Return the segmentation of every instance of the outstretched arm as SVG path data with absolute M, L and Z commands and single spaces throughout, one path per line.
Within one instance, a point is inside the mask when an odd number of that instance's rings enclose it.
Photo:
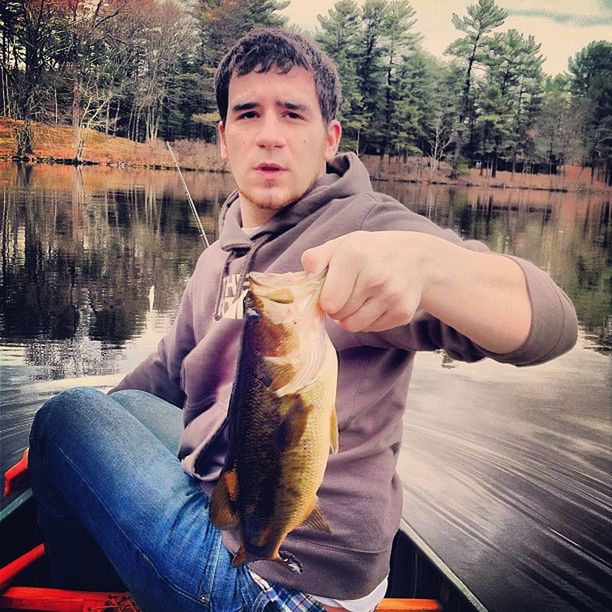
M 307 272 L 316 274 L 328 266 L 328 272 L 320 299 L 321 307 L 346 330 L 351 332 L 366 331 L 380 332 L 409 323 L 418 309 L 422 309 L 469 338 L 475 343 L 491 353 L 508 354 L 519 348 L 527 339 L 531 325 L 532 311 L 524 274 L 518 264 L 508 257 L 489 252 L 472 251 L 430 234 L 408 231 L 383 231 L 371 232 L 357 231 L 303 252 L 302 264 Z

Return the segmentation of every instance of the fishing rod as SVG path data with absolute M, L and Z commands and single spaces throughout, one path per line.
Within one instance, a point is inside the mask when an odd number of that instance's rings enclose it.
M 201 223 L 197 210 L 193 201 L 179 165 L 172 148 L 167 140 L 166 142 L 167 147 L 172 157 L 180 177 L 185 190 L 185 193 L 190 205 L 200 231 L 201 236 L 206 248 L 210 246 L 208 239 Z

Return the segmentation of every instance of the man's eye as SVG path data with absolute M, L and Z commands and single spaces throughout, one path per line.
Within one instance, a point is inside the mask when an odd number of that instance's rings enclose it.
M 247 111 L 238 115 L 238 119 L 248 119 L 255 118 L 258 114 L 254 111 Z
M 298 114 L 300 113 L 292 112 L 287 112 L 286 115 L 288 118 L 293 119 L 303 119 L 302 115 Z

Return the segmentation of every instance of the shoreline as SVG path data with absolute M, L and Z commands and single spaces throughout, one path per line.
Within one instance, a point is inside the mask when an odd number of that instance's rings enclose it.
M 34 165 L 38 164 L 70 166 L 78 167 L 83 166 L 89 167 L 94 166 L 127 169 L 172 170 L 176 170 L 175 164 L 154 164 L 127 162 L 119 161 L 121 162 L 111 161 L 105 162 L 86 160 L 77 163 L 76 159 L 70 158 L 38 157 L 34 156 L 12 156 L 0 155 L 0 162 L 10 162 Z M 229 174 L 229 170 L 222 168 L 206 168 L 191 166 L 187 166 L 180 164 L 181 171 L 194 172 L 205 172 Z
M 0 117 L 0 161 L 16 163 L 74 166 L 99 166 L 156 170 L 176 170 L 176 166 L 163 141 L 154 141 L 150 143 L 140 143 L 88 129 L 82 161 L 77 162 L 74 152 L 72 127 L 39 123 L 31 123 L 34 144 L 32 153 L 24 156 L 15 155 L 16 147 L 15 133 L 23 125 L 22 121 Z M 450 187 L 505 190 L 540 191 L 567 193 L 599 193 L 612 192 L 612 187 L 590 178 L 590 169 L 570 165 L 564 166 L 562 174 L 550 175 L 499 171 L 494 178 L 481 174 L 481 169 L 471 168 L 468 173 L 453 180 L 449 176 L 449 168 L 442 163 L 440 168 L 434 171 L 429 168 L 427 157 L 415 157 L 404 160 L 395 158 L 381 160 L 379 156 L 363 155 L 361 159 L 368 170 L 373 181 L 420 184 Z M 200 141 L 179 140 L 171 143 L 181 171 L 229 174 L 229 169 L 219 156 L 217 144 Z
M 387 174 L 379 174 L 375 172 L 370 172 L 371 181 L 390 182 L 480 189 L 487 188 L 505 190 L 536 191 L 547 191 L 553 193 L 602 193 L 608 191 L 612 191 L 612 187 L 596 187 L 575 185 L 574 188 L 566 186 L 552 186 L 524 185 L 511 182 L 477 181 L 467 177 L 454 180 L 438 175 L 434 179 L 420 178 L 412 176 L 391 176 Z M 142 163 L 126 161 L 109 161 L 105 162 L 88 160 L 84 160 L 79 163 L 70 158 L 63 158 L 28 156 L 14 156 L 0 155 L 0 162 L 8 162 L 34 165 L 38 164 L 70 166 L 78 167 L 83 166 L 97 166 L 113 168 L 171 171 L 176 169 L 175 164 L 151 163 Z M 186 172 L 202 172 L 222 174 L 231 174 L 226 167 L 213 167 L 191 166 L 180 163 L 180 170 Z M 550 175 L 538 175 L 547 177 Z

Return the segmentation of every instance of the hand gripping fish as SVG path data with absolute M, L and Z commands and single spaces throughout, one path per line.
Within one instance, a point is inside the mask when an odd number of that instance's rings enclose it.
M 317 303 L 326 272 L 312 279 L 303 272 L 280 274 L 251 272 L 250 286 L 245 302 L 245 325 L 241 353 L 230 405 L 230 446 L 224 468 L 211 497 L 210 515 L 215 525 L 223 530 L 240 528 L 241 545 L 233 560 L 234 567 L 256 560 L 273 560 L 284 564 L 294 573 L 302 573 L 301 564 L 294 556 L 279 549 L 287 535 L 302 524 L 332 533 L 318 507 L 316 494 L 322 482 L 330 450 L 338 451 L 338 431 L 335 403 L 337 380 L 337 355 L 324 327 L 325 315 Z

